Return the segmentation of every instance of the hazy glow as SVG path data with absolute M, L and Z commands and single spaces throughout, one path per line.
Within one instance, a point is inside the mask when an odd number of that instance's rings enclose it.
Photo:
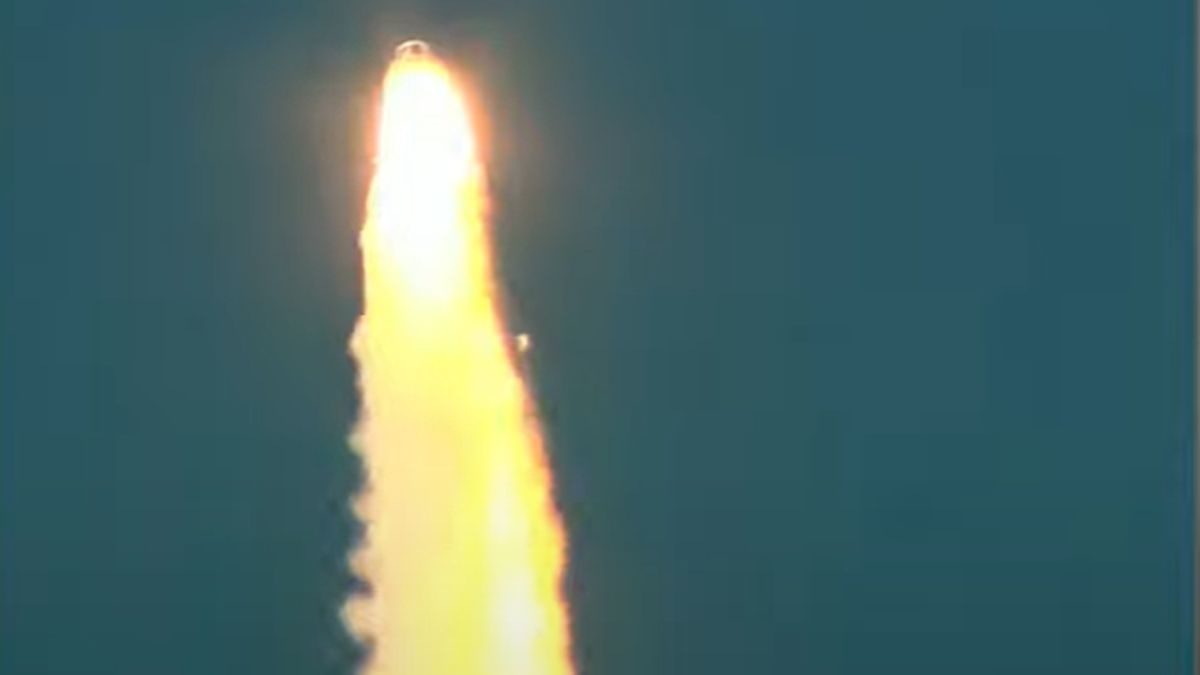
M 365 527 L 365 539 L 353 557 L 354 570 L 369 584 L 370 592 L 351 598 L 345 610 L 347 624 L 372 650 L 363 672 L 372 675 L 565 675 L 572 672 L 566 609 L 560 593 L 565 541 L 551 496 L 551 482 L 529 398 L 510 359 L 509 341 L 499 321 L 491 284 L 483 176 L 466 107 L 444 65 L 426 54 L 395 59 L 386 75 L 380 119 L 377 165 L 362 234 L 365 308 L 351 345 L 359 367 L 362 413 L 352 443 L 363 458 L 368 486 L 355 505 Z

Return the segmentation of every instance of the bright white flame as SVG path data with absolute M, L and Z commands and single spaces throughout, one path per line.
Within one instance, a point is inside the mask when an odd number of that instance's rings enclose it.
M 464 105 L 442 67 L 432 60 L 407 60 L 389 72 L 381 116 L 373 213 L 390 250 L 398 259 L 394 262 L 415 292 L 426 298 L 443 298 L 447 294 L 461 292 L 468 244 L 460 224 L 471 201 L 464 191 L 475 188 L 473 179 L 479 171 L 469 120 Z

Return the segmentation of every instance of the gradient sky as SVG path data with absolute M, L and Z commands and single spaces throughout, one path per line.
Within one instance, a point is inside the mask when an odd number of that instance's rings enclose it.
M 16 0 L 4 8 L 4 170 L 0 201 L 0 671 L 8 675 L 349 674 L 355 655 L 335 616 L 348 582 L 342 561 L 354 531 L 345 505 L 357 477 L 344 437 L 355 415 L 354 375 L 345 345 L 359 306 L 356 236 L 367 181 L 372 92 L 398 40 L 421 35 L 455 63 L 489 112 L 496 236 L 515 329 L 532 333 L 534 381 L 545 416 L 572 546 L 570 588 L 581 671 L 599 675 L 798 673 L 809 675 L 1009 673 L 1181 675 L 1191 671 L 1193 273 L 1193 9 L 1187 0 L 921 0 L 502 2 Z

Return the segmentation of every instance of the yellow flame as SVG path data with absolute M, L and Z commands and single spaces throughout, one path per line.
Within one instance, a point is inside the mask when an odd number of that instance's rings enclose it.
M 378 675 L 570 675 L 568 616 L 560 590 L 565 538 L 554 506 L 542 442 L 527 394 L 513 364 L 493 292 L 484 217 L 486 203 L 482 170 L 465 104 L 445 66 L 423 50 L 417 55 L 401 55 L 391 64 L 384 82 L 376 169 L 361 237 L 364 272 L 364 310 L 351 343 L 359 368 L 362 411 L 352 442 L 364 461 L 367 486 L 355 505 L 364 526 L 364 539 L 351 562 L 369 590 L 350 599 L 344 611 L 348 627 L 371 649 L 363 673 Z

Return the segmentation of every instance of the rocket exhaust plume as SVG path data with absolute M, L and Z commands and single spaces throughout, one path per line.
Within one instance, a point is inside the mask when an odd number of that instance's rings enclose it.
M 494 291 L 487 232 L 485 182 L 468 111 L 450 72 L 423 43 L 414 41 L 400 46 L 384 80 L 378 130 L 376 166 L 361 236 L 364 276 L 364 310 L 350 344 L 358 366 L 362 408 L 351 442 L 363 461 L 367 485 L 354 505 L 364 527 L 363 540 L 352 556 L 352 567 L 367 588 L 347 601 L 343 614 L 349 630 L 370 649 L 362 673 L 372 675 L 571 675 L 568 617 L 559 586 L 564 563 L 564 534 L 552 499 L 551 478 L 530 400 L 513 362 Z

